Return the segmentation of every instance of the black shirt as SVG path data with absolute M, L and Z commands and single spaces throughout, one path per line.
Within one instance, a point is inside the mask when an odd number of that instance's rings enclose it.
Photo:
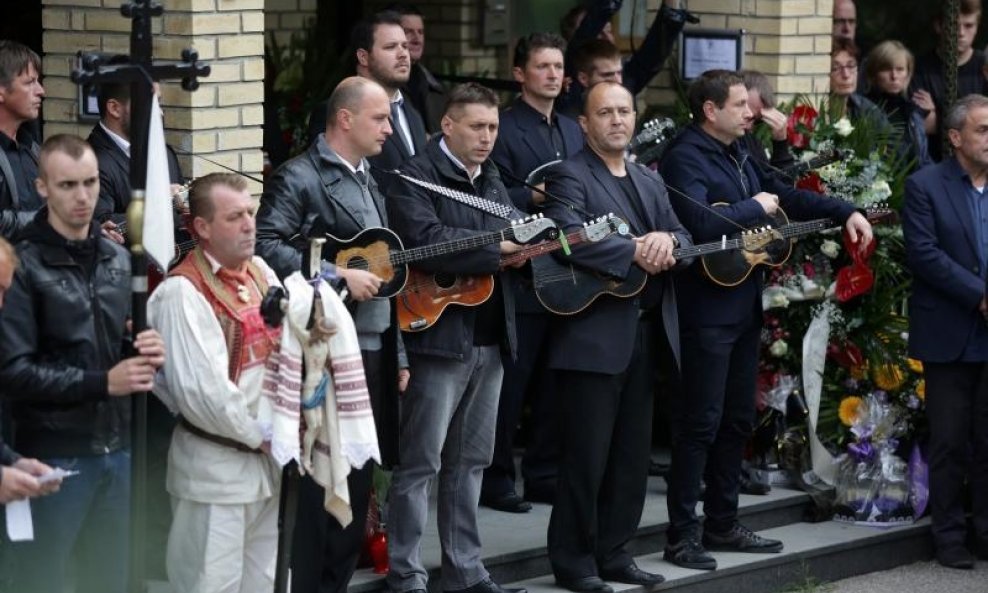
M 915 75 L 910 86 L 910 94 L 918 90 L 926 90 L 931 94 L 936 108 L 938 127 L 936 134 L 930 135 L 928 148 L 931 158 L 938 163 L 942 158 L 942 128 L 944 119 L 950 106 L 946 104 L 946 94 L 945 67 L 938 54 L 934 53 L 922 57 L 917 60 Z M 970 94 L 985 94 L 987 85 L 982 70 L 985 60 L 981 51 L 975 51 L 967 63 L 958 67 L 957 76 L 957 99 Z
M 568 157 L 558 121 L 557 113 L 554 109 L 549 119 L 519 97 L 510 108 L 518 110 L 520 115 L 524 115 L 526 119 L 536 122 L 536 129 L 546 145 L 552 147 L 553 153 L 544 155 L 546 162 L 563 159 Z
M 39 209 L 42 205 L 42 200 L 35 187 L 35 180 L 38 176 L 38 168 L 32 150 L 33 138 L 25 125 L 21 126 L 18 131 L 16 140 L 10 138 L 4 133 L 0 131 L 0 145 L 8 158 L 14 179 L 7 181 L 17 188 L 18 200 L 18 210 L 25 211 L 31 211 Z

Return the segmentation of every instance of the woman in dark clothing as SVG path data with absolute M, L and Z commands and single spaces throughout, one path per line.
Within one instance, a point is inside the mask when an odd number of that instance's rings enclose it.
M 882 109 L 898 134 L 898 153 L 912 162 L 912 170 L 916 170 L 932 162 L 928 152 L 928 142 L 924 127 L 924 120 L 928 113 L 910 100 L 907 93 L 914 70 L 914 56 L 901 42 L 890 40 L 881 43 L 872 49 L 866 61 L 866 74 L 870 89 L 867 97 Z

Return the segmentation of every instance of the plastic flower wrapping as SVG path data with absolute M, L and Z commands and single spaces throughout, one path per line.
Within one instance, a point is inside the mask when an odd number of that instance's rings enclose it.
M 925 429 L 923 405 L 925 394 L 921 365 L 907 358 L 907 322 L 904 302 L 911 288 L 901 229 L 895 216 L 911 163 L 901 162 L 893 149 L 896 132 L 868 119 L 849 119 L 826 103 L 799 98 L 788 109 L 790 145 L 796 157 L 807 161 L 821 154 L 839 154 L 841 158 L 796 180 L 797 187 L 839 198 L 871 212 L 875 239 L 870 249 L 863 250 L 838 228 L 799 239 L 786 263 L 767 272 L 762 299 L 764 314 L 759 375 L 759 424 L 752 447 L 756 464 L 778 463 L 802 485 L 808 475 L 833 487 L 834 515 L 845 520 L 886 524 L 918 517 L 926 503 L 921 479 L 926 467 L 916 445 Z M 792 397 L 804 402 L 805 414 L 792 416 Z M 782 454 L 796 443 L 807 451 L 802 454 Z M 788 426 L 778 420 L 787 414 L 785 400 L 789 397 Z

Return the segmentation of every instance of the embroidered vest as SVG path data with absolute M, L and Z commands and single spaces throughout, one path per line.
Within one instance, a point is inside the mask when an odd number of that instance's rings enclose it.
M 276 350 L 279 344 L 281 328 L 266 327 L 260 312 L 261 301 L 268 289 L 268 284 L 261 269 L 251 261 L 246 262 L 246 271 L 241 274 L 220 269 L 216 274 L 201 248 L 197 248 L 169 272 L 168 276 L 180 276 L 189 280 L 206 299 L 214 311 L 223 332 L 229 356 L 228 376 L 232 382 L 237 383 L 242 372 L 247 369 L 265 364 L 269 355 Z

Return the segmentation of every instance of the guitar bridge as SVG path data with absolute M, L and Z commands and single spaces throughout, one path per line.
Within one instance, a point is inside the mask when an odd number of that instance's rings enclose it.
M 414 321 L 410 322 L 408 326 L 410 330 L 417 330 L 425 328 L 429 322 L 423 318 L 419 318 Z

